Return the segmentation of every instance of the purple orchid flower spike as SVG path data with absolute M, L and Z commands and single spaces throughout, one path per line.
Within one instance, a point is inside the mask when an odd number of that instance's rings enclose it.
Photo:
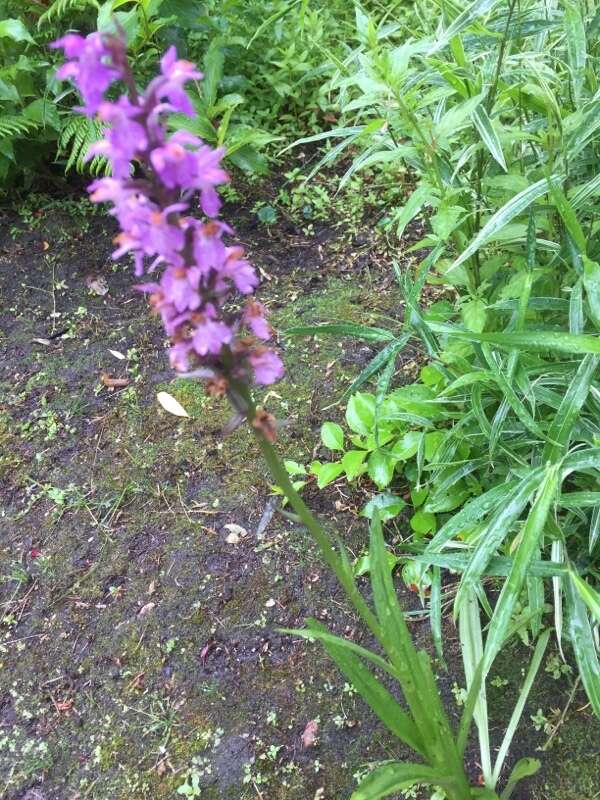
M 151 307 L 160 316 L 171 343 L 169 358 L 174 370 L 206 376 L 211 393 L 221 394 L 251 383 L 271 384 L 283 377 L 283 365 L 278 355 L 262 343 L 274 335 L 263 305 L 251 299 L 238 311 L 227 310 L 238 295 L 252 295 L 259 282 L 255 269 L 246 259 L 242 248 L 223 241 L 233 231 L 222 221 L 215 219 L 221 209 L 217 187 L 230 180 L 221 163 L 225 150 L 211 148 L 195 135 L 182 131 L 168 135 L 168 118 L 174 112 L 194 116 L 194 106 L 186 91 L 187 83 L 200 80 L 202 75 L 191 62 L 178 58 L 174 46 L 161 59 L 161 73 L 139 92 L 127 60 L 124 36 L 96 33 L 85 37 L 70 33 L 51 46 L 62 49 L 68 60 L 57 72 L 60 78 L 73 80 L 83 98 L 82 113 L 106 123 L 105 138 L 91 147 L 87 157 L 102 155 L 110 162 L 112 175 L 95 181 L 89 187 L 91 202 L 112 204 L 110 211 L 121 228 L 116 240 L 115 260 L 130 252 L 134 259 L 136 277 L 159 270 L 154 280 L 138 285 L 137 289 L 149 295 Z M 114 101 L 106 98 L 107 91 L 119 80 L 128 90 Z M 199 207 L 208 219 L 203 221 L 192 215 Z M 272 419 L 264 422 L 264 431 L 273 429 Z

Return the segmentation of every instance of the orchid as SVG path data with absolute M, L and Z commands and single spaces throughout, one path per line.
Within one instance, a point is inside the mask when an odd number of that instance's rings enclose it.
M 171 341 L 169 356 L 172 367 L 181 373 L 193 370 L 209 379 L 211 391 L 226 392 L 231 384 L 273 384 L 283 376 L 283 366 L 278 355 L 262 343 L 273 336 L 263 305 L 251 299 L 237 311 L 227 310 L 237 295 L 252 295 L 259 283 L 255 269 L 245 258 L 243 248 L 223 241 L 233 230 L 217 218 L 221 205 L 216 188 L 230 179 L 220 163 L 225 150 L 211 148 L 197 137 L 183 131 L 167 134 L 168 116 L 174 112 L 192 116 L 194 112 L 185 84 L 203 77 L 191 62 L 180 59 L 172 46 L 161 59 L 161 72 L 141 93 L 128 63 L 124 38 L 120 35 L 94 33 L 86 37 L 70 33 L 52 45 L 63 50 L 68 60 L 59 70 L 59 77 L 73 79 L 83 99 L 82 113 L 97 117 L 107 124 L 105 138 L 91 147 L 87 158 L 102 154 L 111 164 L 112 176 L 95 180 L 88 189 L 93 203 L 112 203 L 111 213 L 121 226 L 113 256 L 116 260 L 129 253 L 134 258 L 136 278 L 160 270 L 158 278 L 136 285 L 138 290 L 149 295 L 151 307 L 158 314 Z M 127 88 L 116 100 L 107 99 L 107 93 L 117 80 Z M 203 221 L 192 215 L 198 205 L 208 219 Z

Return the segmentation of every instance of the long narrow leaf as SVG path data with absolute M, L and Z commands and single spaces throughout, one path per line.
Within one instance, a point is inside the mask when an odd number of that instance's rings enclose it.
M 483 246 L 493 238 L 515 218 L 529 208 L 532 203 L 547 192 L 551 183 L 560 181 L 560 176 L 554 175 L 549 179 L 541 179 L 516 195 L 494 214 L 481 229 L 475 238 L 457 259 L 453 263 L 446 274 L 457 267 L 472 256 Z
M 546 521 L 555 498 L 558 484 L 558 466 L 552 466 L 547 469 L 545 478 L 522 531 L 511 571 L 500 593 L 489 628 L 486 641 L 484 674 L 486 674 L 497 654 L 503 645 L 506 633 L 514 610 L 522 589 L 535 551 L 542 536 Z
M 567 580 L 566 585 L 566 592 L 568 611 L 568 630 L 582 682 L 595 714 L 600 717 L 600 666 L 594 638 L 584 602 L 575 587 L 573 580 Z

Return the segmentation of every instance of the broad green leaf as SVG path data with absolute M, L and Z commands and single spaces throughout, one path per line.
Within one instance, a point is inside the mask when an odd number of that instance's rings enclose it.
M 489 627 L 485 648 L 484 675 L 488 672 L 494 659 L 502 647 L 517 603 L 532 561 L 533 556 L 542 536 L 550 510 L 555 500 L 558 483 L 558 466 L 550 466 L 546 471 L 545 478 L 520 535 L 519 544 L 510 573 L 500 592 Z
M 393 457 L 400 461 L 405 461 L 411 458 L 416 454 L 423 436 L 423 433 L 419 431 L 408 431 L 391 447 L 390 452 Z
M 461 316 L 465 326 L 468 330 L 479 333 L 483 331 L 485 327 L 487 315 L 486 304 L 483 300 L 476 298 L 463 305 L 461 309 Z
M 422 510 L 418 510 L 410 519 L 410 525 L 413 531 L 421 537 L 435 532 L 437 525 L 437 519 L 434 513 L 429 512 Z
M 362 435 L 368 435 L 373 432 L 375 421 L 375 399 L 373 395 L 365 393 L 358 392 L 350 398 L 346 411 L 346 421 L 351 430 Z
M 369 476 L 380 490 L 389 485 L 393 477 L 395 467 L 397 460 L 383 450 L 379 449 L 371 453 L 368 459 L 368 467 L 367 471 Z
M 475 110 L 473 114 L 473 120 L 476 128 L 483 142 L 496 162 L 507 172 L 507 167 L 500 141 L 489 116 L 484 106 L 480 104 Z
M 314 462 L 311 466 L 311 473 L 317 477 L 317 483 L 319 490 L 324 488 L 338 478 L 344 470 L 340 462 L 331 462 L 322 464 L 318 462 Z
M 348 480 L 352 481 L 362 474 L 366 471 L 366 466 L 364 463 L 368 452 L 364 450 L 350 450 L 345 453 L 341 460 L 341 464 Z
M 377 495 L 365 505 L 360 515 L 372 519 L 376 509 L 377 510 L 381 521 L 384 522 L 397 516 L 406 506 L 406 503 L 400 496 L 390 493 L 383 492 Z
M 332 422 L 324 422 L 321 428 L 321 441 L 329 450 L 344 450 L 344 434 L 340 425 Z
M 582 682 L 595 714 L 600 718 L 600 666 L 593 633 L 587 613 L 585 604 L 572 579 L 565 582 L 568 613 L 568 630 Z
M 495 237 L 516 217 L 524 212 L 537 199 L 549 191 L 549 184 L 560 181 L 560 176 L 555 175 L 548 179 L 542 179 L 531 185 L 527 189 L 520 192 L 495 213 L 486 223 L 474 239 L 457 259 L 453 262 L 448 271 L 453 270 L 469 258 L 483 246 Z
M 20 19 L 12 18 L 11 18 L 0 21 L 0 38 L 8 38 L 16 42 L 22 42 L 35 43 L 34 40 L 24 24 Z

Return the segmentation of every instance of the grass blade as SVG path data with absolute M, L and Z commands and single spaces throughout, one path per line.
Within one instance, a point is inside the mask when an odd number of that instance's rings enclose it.
M 326 628 L 313 619 L 308 622 L 309 629 L 308 634 L 322 643 L 326 651 L 341 671 L 351 682 L 363 699 L 392 733 L 418 753 L 425 757 L 426 750 L 414 723 L 386 688 L 363 663 L 354 648 L 348 646 L 350 643 L 329 633 Z
M 575 572 L 571 571 L 569 576 L 579 595 L 586 605 L 597 623 L 600 624 L 600 594 L 597 592 Z
M 560 181 L 560 176 L 554 175 L 548 179 L 544 178 L 531 185 L 516 195 L 496 212 L 487 222 L 479 232 L 475 238 L 457 259 L 453 263 L 445 274 L 447 274 L 468 259 L 494 237 L 516 217 L 529 208 L 533 202 L 546 193 L 552 183 Z
M 452 23 L 436 40 L 427 55 L 431 55 L 446 47 L 454 37 L 474 22 L 480 17 L 489 12 L 495 4 L 497 0 L 474 0 Z
M 598 357 L 588 354 L 582 360 L 569 386 L 558 410 L 548 431 L 548 440 L 543 451 L 542 462 L 554 462 L 561 457 L 568 447 L 570 437 L 582 407 L 585 402 L 589 392 L 593 376 L 598 364 Z
M 483 142 L 492 156 L 505 172 L 508 171 L 501 144 L 490 118 L 484 106 L 480 105 L 472 114 L 473 121 L 478 132 Z
M 600 718 L 600 667 L 594 638 L 584 603 L 572 579 L 566 582 L 566 593 L 568 612 L 568 630 L 582 682 L 595 714 Z
M 283 335 L 295 336 L 318 335 L 348 336 L 366 341 L 371 341 L 375 342 L 396 340 L 392 332 L 382 328 L 364 326 L 350 323 L 331 323 L 327 324 L 302 326 L 296 326 L 286 329 Z
M 572 354 L 600 354 L 600 336 L 585 334 L 572 334 L 553 331 L 503 332 L 477 333 L 459 329 L 445 324 L 430 322 L 429 325 L 432 330 L 439 333 L 446 334 L 465 341 L 486 343 L 502 349 L 511 349 L 515 348 L 535 352 L 557 351 Z
M 539 638 L 524 682 L 500 747 L 494 768 L 492 785 L 496 785 L 520 720 L 529 694 L 547 648 L 550 636 L 550 631 L 545 631 Z M 509 778 L 507 789 L 511 782 Z
M 491 558 L 502 543 L 534 493 L 539 487 L 545 474 L 543 470 L 536 470 L 521 481 L 516 488 L 510 492 L 509 499 L 499 506 L 497 512 L 493 515 L 489 524 L 483 529 L 463 575 L 456 597 L 454 607 L 455 618 L 481 578 Z
M 485 648 L 484 675 L 488 672 L 492 663 L 503 644 L 517 602 L 527 576 L 534 553 L 543 534 L 545 524 L 556 495 L 558 484 L 558 466 L 550 466 L 546 471 L 545 477 L 522 531 L 519 544 L 509 576 L 500 593 L 489 628 Z
M 463 662 L 468 691 L 472 688 L 474 679 L 483 656 L 483 644 L 479 605 L 475 593 L 471 590 L 465 595 L 459 616 L 459 632 Z M 480 685 L 472 713 L 477 727 L 482 771 L 486 786 L 492 786 L 492 769 L 486 692 L 484 680 L 479 680 Z

